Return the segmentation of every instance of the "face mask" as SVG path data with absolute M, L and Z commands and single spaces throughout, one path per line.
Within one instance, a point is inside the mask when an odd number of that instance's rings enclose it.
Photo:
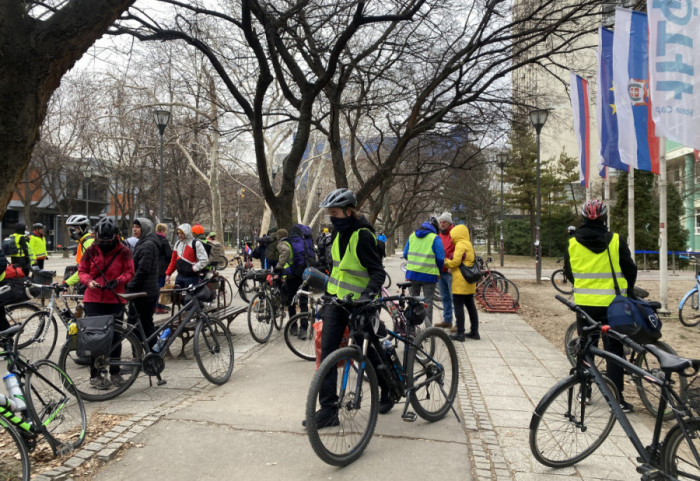
M 336 231 L 341 232 L 347 230 L 350 226 L 352 219 L 351 217 L 338 218 L 334 217 L 330 217 L 331 222 L 333 225 Z

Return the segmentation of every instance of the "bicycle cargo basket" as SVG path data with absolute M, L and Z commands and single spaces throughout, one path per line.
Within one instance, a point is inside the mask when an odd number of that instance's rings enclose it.
M 315 268 L 311 267 L 307 267 L 302 274 L 302 278 L 306 283 L 308 287 L 315 291 L 325 291 L 326 286 L 328 282 L 329 278 L 326 274 Z
M 53 278 L 56 276 L 56 271 L 40 270 L 33 270 L 32 273 L 32 282 L 36 284 L 40 284 L 45 286 L 49 286 L 53 282 Z M 41 288 L 36 294 L 43 299 L 47 299 L 51 297 L 51 289 L 47 288 Z M 31 293 L 34 295 L 34 292 Z
M 409 301 L 407 310 L 405 311 L 405 315 L 408 322 L 411 326 L 417 326 L 421 324 L 426 320 L 427 316 L 427 308 L 424 302 L 418 301 Z

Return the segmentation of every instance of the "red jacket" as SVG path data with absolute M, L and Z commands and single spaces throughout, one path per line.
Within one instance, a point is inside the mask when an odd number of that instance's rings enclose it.
M 444 235 L 440 230 L 439 235 L 442 242 L 445 253 L 445 259 L 452 259 L 454 254 L 455 246 L 452 240 L 449 232 L 453 229 L 454 225 L 450 225 L 446 233 Z M 450 268 L 445 265 L 442 270 L 442 272 L 449 272 Z
M 130 250 L 120 243 L 105 256 L 97 243 L 93 243 L 87 250 L 80 263 L 78 269 L 80 282 L 87 287 L 92 280 L 103 286 L 113 280 L 117 280 L 118 284 L 114 291 L 123 294 L 126 290 L 126 284 L 134 277 L 134 266 Z M 88 287 L 84 295 L 83 302 L 92 302 L 112 304 L 121 303 L 119 298 L 114 295 L 111 290 Z

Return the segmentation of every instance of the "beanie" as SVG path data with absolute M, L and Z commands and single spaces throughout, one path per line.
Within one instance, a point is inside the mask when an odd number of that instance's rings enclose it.
M 446 221 L 451 224 L 453 223 L 452 217 L 450 213 L 448 212 L 444 212 L 438 217 L 438 221 Z
M 280 239 L 284 238 L 288 236 L 288 231 L 285 229 L 278 229 L 277 232 L 277 238 Z

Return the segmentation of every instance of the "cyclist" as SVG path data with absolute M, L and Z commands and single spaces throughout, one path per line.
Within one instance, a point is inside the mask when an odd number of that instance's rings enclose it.
M 341 299 L 349 295 L 354 299 L 370 299 L 378 294 L 385 279 L 385 275 L 372 226 L 357 210 L 357 200 L 353 192 L 344 188 L 333 190 L 320 204 L 320 208 L 326 208 L 335 231 L 331 250 L 333 267 L 327 289 L 327 295 Z M 321 361 L 338 348 L 348 323 L 349 314 L 341 307 L 331 303 L 326 306 L 323 317 L 323 326 L 321 344 Z M 318 427 L 329 427 L 339 425 L 337 401 L 337 370 L 331 370 L 322 385 L 319 395 L 320 410 L 316 412 L 315 420 Z M 394 403 L 385 385 L 385 381 L 380 377 L 381 394 L 379 412 L 383 414 L 390 411 Z M 368 355 L 373 365 L 377 366 L 377 354 L 371 349 Z
M 632 295 L 637 273 L 637 269 L 625 239 L 616 233 L 609 232 L 606 223 L 608 209 L 606 204 L 595 198 L 583 203 L 581 213 L 584 224 L 576 230 L 574 236 L 569 239 L 568 248 L 564 254 L 564 274 L 574 285 L 574 302 L 596 321 L 607 324 L 607 309 L 616 295 L 612 273 L 614 267 L 618 284 L 623 294 Z M 623 395 L 623 369 L 612 362 L 608 362 L 607 373 L 617 388 L 620 396 L 620 407 L 626 412 L 634 411 L 632 405 L 625 401 Z M 605 350 L 624 358 L 622 343 L 606 335 L 603 340 Z M 586 324 L 585 320 L 578 318 L 579 329 Z
M 133 250 L 134 276 L 126 287 L 131 292 L 146 292 L 148 297 L 135 299 L 131 302 L 131 306 L 138 314 L 147 338 L 155 331 L 153 319 L 159 292 L 158 279 L 158 258 L 160 250 L 160 243 L 153 229 L 153 224 L 148 218 L 135 218 L 132 229 L 133 234 L 138 240 Z
M 35 223 L 33 226 L 33 231 L 29 237 L 29 246 L 35 258 L 35 263 L 40 269 L 44 269 L 44 263 L 48 256 L 47 254 L 45 234 L 45 228 L 43 224 L 39 223 Z
M 78 242 L 76 253 L 76 266 L 80 264 L 83 254 L 93 243 L 95 239 L 95 235 L 91 231 L 89 219 L 83 215 L 72 215 L 66 220 L 66 225 L 71 239 Z M 72 273 L 68 278 L 64 278 L 64 283 L 70 286 L 76 286 L 81 282 L 76 267 L 73 272 L 73 268 L 67 268 L 66 273 Z
M 29 275 L 31 265 L 35 263 L 35 259 L 30 247 L 25 236 L 26 225 L 22 223 L 17 223 L 15 227 L 15 232 L 10 236 L 13 240 L 17 249 L 16 254 L 12 254 L 10 257 L 11 263 L 17 267 L 21 268 L 25 275 Z
M 569 237 L 573 237 L 575 235 L 576 231 L 576 227 L 572 225 L 569 225 L 567 229 L 568 235 Z
M 78 270 L 80 282 L 87 287 L 83 300 L 86 316 L 111 315 L 119 317 L 123 314 L 122 301 L 116 294 L 125 292 L 126 286 L 134 276 L 134 267 L 131 252 L 126 246 L 121 243 L 116 222 L 113 218 L 106 217 L 101 219 L 95 227 L 96 241 L 87 249 L 82 257 Z M 94 366 L 94 361 L 90 368 L 90 385 L 97 389 L 107 389 L 113 384 L 117 386 L 123 385 L 124 381 L 120 374 L 119 366 L 110 366 L 109 373 L 99 372 Z M 121 343 L 114 351 L 115 356 L 121 356 Z
M 174 245 L 169 266 L 166 270 L 166 277 L 165 282 L 170 284 L 170 278 L 173 272 L 177 271 L 176 286 L 181 287 L 185 287 L 198 283 L 202 272 L 208 264 L 208 256 L 205 248 L 203 244 L 200 240 L 194 238 L 190 224 L 183 223 L 177 229 L 178 240 Z

